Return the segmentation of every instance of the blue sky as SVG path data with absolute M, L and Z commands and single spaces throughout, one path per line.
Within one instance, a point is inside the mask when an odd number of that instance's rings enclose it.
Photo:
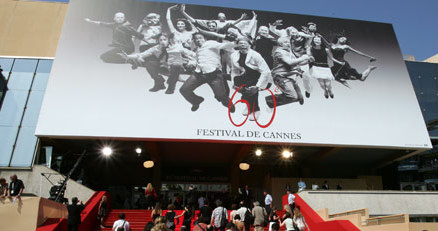
M 216 6 L 284 12 L 302 14 L 371 21 L 391 23 L 393 25 L 403 54 L 407 54 L 414 55 L 417 60 L 423 60 L 438 53 L 438 29 L 437 25 L 438 5 L 438 1 L 434 0 L 368 0 L 364 1 L 354 0 L 167 0 L 163 2 L 169 2 Z M 69 0 L 48 0 L 46 1 L 67 2 Z

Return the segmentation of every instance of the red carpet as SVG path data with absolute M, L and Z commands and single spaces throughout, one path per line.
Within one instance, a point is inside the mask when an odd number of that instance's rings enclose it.
M 112 209 L 109 214 L 104 221 L 104 227 L 109 227 L 101 230 L 107 231 L 111 231 L 114 222 L 119 219 L 118 217 L 119 213 L 124 212 L 126 216 L 126 220 L 130 223 L 132 231 L 143 231 L 144 227 L 148 222 L 152 221 L 151 214 L 151 210 L 132 210 Z M 182 217 L 180 217 L 177 225 L 175 231 L 179 231 L 182 224 Z M 182 213 L 182 210 L 174 210 L 178 215 Z M 285 212 L 279 211 L 279 215 L 282 216 Z M 167 210 L 163 210 L 163 215 L 165 214 Z M 266 231 L 268 230 L 268 227 L 264 227 Z M 284 230 L 284 227 L 280 229 L 280 230 Z M 193 220 L 192 221 L 192 229 L 193 227 Z M 200 211 L 196 211 L 196 215 L 197 213 Z M 250 229 L 253 230 L 253 228 Z

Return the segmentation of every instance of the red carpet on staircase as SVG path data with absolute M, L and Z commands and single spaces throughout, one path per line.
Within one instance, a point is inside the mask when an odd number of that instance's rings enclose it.
M 108 227 L 100 230 L 107 231 L 112 231 L 112 226 L 115 221 L 119 219 L 118 216 L 121 212 L 125 213 L 126 219 L 129 223 L 131 227 L 132 231 L 142 231 L 147 223 L 152 221 L 151 210 L 142 210 L 112 209 L 104 221 L 104 227 Z M 179 231 L 182 224 L 183 217 L 180 217 L 176 227 L 175 231 Z M 173 210 L 179 215 L 184 211 L 182 210 Z M 282 216 L 285 212 L 279 211 L 279 216 Z M 168 210 L 163 210 L 163 217 L 167 211 Z M 193 223 L 195 219 L 192 219 L 192 229 L 193 227 Z M 268 227 L 264 227 L 266 231 L 268 230 Z M 199 211 L 195 211 L 196 215 L 197 215 Z M 284 230 L 284 226 L 283 228 L 279 230 Z M 250 229 L 253 230 L 253 228 Z

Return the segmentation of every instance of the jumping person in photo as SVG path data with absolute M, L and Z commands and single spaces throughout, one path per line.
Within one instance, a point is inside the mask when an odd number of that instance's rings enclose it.
M 142 22 L 144 22 L 138 27 L 137 32 L 138 32 L 144 35 L 144 40 L 141 41 L 139 47 L 139 51 L 142 52 L 158 44 L 158 41 L 157 36 L 162 33 L 162 29 L 160 21 L 160 15 L 155 13 L 150 13 L 145 16 Z
M 203 29 L 198 28 L 199 32 L 203 34 L 205 38 L 209 38 L 209 40 L 215 40 L 220 42 L 224 41 L 231 42 L 235 42 L 237 38 L 241 37 L 245 37 L 244 36 L 240 30 L 240 29 L 234 26 L 229 26 L 225 35 L 217 32 L 203 30 Z M 231 70 L 231 58 L 230 60 L 231 55 L 234 51 L 232 48 L 230 49 L 225 49 L 221 50 L 220 55 L 221 58 L 222 72 L 224 76 L 224 85 L 226 90 L 226 94 L 229 95 L 230 93 L 230 89 L 227 82 L 231 80 L 230 74 Z
M 316 23 L 310 22 L 308 22 L 307 25 L 307 27 L 302 26 L 302 31 L 306 34 L 313 37 L 317 36 L 317 35 L 322 37 L 321 35 L 317 33 L 317 27 Z
M 234 25 L 229 25 L 223 28 L 217 32 L 207 31 L 200 29 L 198 30 L 206 36 L 211 37 L 215 37 L 219 41 L 234 41 L 241 37 L 247 37 L 251 38 L 251 39 L 255 37 L 255 30 L 257 23 L 257 16 L 253 10 L 253 17 L 245 28 L 241 30 L 241 29 Z M 231 55 L 235 50 L 225 49 L 221 51 L 221 58 L 222 70 L 223 74 L 227 76 L 224 84 L 225 84 L 226 89 L 228 95 L 230 91 L 226 80 L 231 80 L 230 76 L 231 70 Z M 246 17 L 246 14 L 242 14 L 242 17 Z
M 154 92 L 165 89 L 164 78 L 160 75 L 164 73 L 169 75 L 168 82 L 168 87 L 165 93 L 168 94 L 173 94 L 178 80 L 179 75 L 185 71 L 184 67 L 195 66 L 195 53 L 190 50 L 183 47 L 181 43 L 177 43 L 174 39 L 175 35 L 173 33 L 169 36 L 163 33 L 158 36 L 159 44 L 143 52 L 124 56 L 127 60 L 131 60 L 144 65 L 154 80 L 154 87 L 148 91 Z
M 195 33 L 193 37 L 196 48 L 196 54 L 197 62 L 194 74 L 186 80 L 179 90 L 185 99 L 192 104 L 191 110 L 196 111 L 204 100 L 204 98 L 195 94 L 193 90 L 204 84 L 208 84 L 214 92 L 215 97 L 223 106 L 228 107 L 230 99 L 226 92 L 223 76 L 221 70 L 220 50 L 232 48 L 236 45 L 231 42 L 220 43 L 212 40 L 206 41 L 204 35 L 200 33 Z M 234 105 L 229 110 L 234 113 Z
M 250 23 L 250 20 L 245 20 L 246 18 L 246 14 L 242 14 L 242 15 L 239 19 L 235 20 L 227 20 L 226 14 L 222 12 L 218 12 L 217 19 L 213 20 L 195 19 L 187 14 L 188 13 L 183 13 L 185 17 L 189 20 L 195 25 L 194 21 L 204 29 L 208 26 L 209 28 L 208 23 L 214 21 L 216 24 L 216 32 L 225 33 L 222 31 L 226 31 L 227 27 L 232 26 L 237 26 L 239 29 L 244 30 L 247 28 Z M 182 8 L 184 12 L 185 10 L 185 6 L 184 4 Z
M 88 18 L 85 18 L 85 21 L 90 23 L 107 27 L 113 29 L 113 35 L 112 42 L 109 46 L 114 48 L 100 55 L 101 60 L 106 63 L 116 63 L 121 64 L 126 63 L 126 60 L 122 58 L 119 54 L 122 53 L 130 54 L 135 51 L 135 47 L 132 38 L 133 37 L 144 40 L 144 35 L 136 31 L 126 19 L 125 14 L 121 12 L 117 12 L 114 16 L 113 22 L 108 22 L 94 21 Z
M 291 26 L 287 27 L 288 28 L 279 31 L 276 27 L 282 24 L 282 20 L 278 20 L 269 26 L 270 31 L 278 36 L 282 37 L 286 36 L 290 38 L 291 48 L 292 51 L 296 57 L 300 57 L 305 54 L 306 54 L 307 48 L 310 44 L 313 37 L 315 37 L 311 34 L 308 34 L 297 30 L 295 27 Z M 305 91 L 306 98 L 310 97 L 313 88 L 311 82 L 310 78 L 309 65 L 304 62 L 301 66 L 302 72 L 303 70 L 302 77 L 303 84 Z
M 225 30 L 219 30 L 215 32 L 210 30 L 207 30 L 199 29 L 199 33 L 200 32 L 205 35 L 210 36 L 216 37 L 217 39 L 229 41 L 234 41 L 238 38 L 241 37 L 245 37 L 254 38 L 255 36 L 255 31 L 257 24 L 257 15 L 253 10 L 253 16 L 246 27 L 242 29 L 234 25 L 230 25 L 222 29 L 227 29 Z M 246 17 L 246 14 L 242 14 L 242 17 Z
M 330 58 L 333 62 L 338 64 L 343 65 L 344 63 L 334 59 L 329 50 L 322 41 L 322 39 L 320 36 L 316 36 L 312 39 L 311 46 L 307 50 L 308 55 L 313 57 L 314 61 L 310 63 L 310 73 L 313 78 L 317 79 L 321 87 L 324 91 L 325 98 L 334 98 L 334 95 L 332 91 L 332 85 L 331 83 L 334 78 L 332 74 L 331 70 L 328 64 L 328 58 Z
M 196 62 L 195 58 L 196 56 L 194 52 L 182 46 L 182 44 L 175 41 L 175 34 L 171 34 L 169 37 L 169 45 L 166 50 L 167 50 L 167 57 L 169 76 L 167 83 L 168 83 L 168 87 L 165 93 L 168 94 L 173 94 L 178 80 L 180 75 L 184 73 L 190 72 L 196 66 Z
M 217 32 L 222 34 L 226 33 L 227 29 L 231 26 L 235 26 L 241 22 L 242 21 L 246 19 L 246 15 L 244 12 L 242 15 L 238 20 L 234 21 L 227 22 L 226 24 L 221 25 L 221 27 L 218 27 L 219 20 L 203 20 L 195 19 L 186 13 L 185 8 L 185 4 L 182 4 L 180 8 L 183 15 L 183 16 L 199 29 L 205 30 L 213 32 Z
M 343 36 L 337 36 L 334 41 L 330 48 L 334 58 L 339 61 L 345 63 L 342 65 L 335 62 L 333 67 L 331 69 L 334 76 L 336 80 L 342 82 L 346 80 L 358 80 L 365 81 L 369 74 L 377 67 L 373 66 L 369 66 L 364 72 L 360 73 L 355 69 L 351 67 L 349 63 L 345 59 L 345 54 L 349 51 L 357 54 L 367 58 L 373 63 L 376 59 L 371 56 L 361 52 L 351 47 L 348 43 L 347 37 Z
M 276 96 L 277 106 L 285 105 L 294 102 L 298 101 L 300 104 L 304 104 L 304 99 L 300 88 L 297 82 L 301 76 L 303 71 L 300 68 L 300 64 L 308 62 L 312 58 L 307 55 L 303 55 L 298 58 L 292 53 L 289 38 L 285 37 L 278 38 L 278 48 L 274 52 L 274 67 L 272 70 L 272 75 L 275 83 L 279 88 L 282 93 L 274 95 Z M 273 96 L 267 96 L 266 99 L 267 104 L 270 108 L 274 108 Z
M 198 30 L 202 30 L 214 32 L 218 32 L 217 23 L 217 22 L 213 20 L 207 21 L 204 24 L 202 20 L 202 23 L 198 20 L 195 19 L 185 12 L 185 4 L 182 4 L 180 10 L 181 8 L 181 14 L 195 26 Z M 220 42 L 218 38 L 215 36 L 211 36 L 205 35 L 206 40 L 217 40 Z
M 313 37 L 307 34 L 300 32 L 295 28 L 290 26 L 289 31 L 290 37 L 291 49 L 294 55 L 299 58 L 300 57 L 306 54 L 306 50 L 307 48 L 310 44 Z M 300 67 L 303 72 L 301 78 L 302 76 L 303 85 L 305 89 L 305 95 L 308 99 L 309 98 L 313 88 L 311 82 L 309 66 L 308 62 L 303 62 Z
M 261 54 L 264 58 L 266 62 L 271 70 L 273 67 L 273 56 L 272 58 L 273 51 L 273 47 L 277 45 L 276 40 L 272 35 L 270 35 L 268 27 L 264 26 L 260 26 L 258 30 L 258 32 L 254 40 L 254 50 Z
M 180 43 L 186 48 L 191 49 L 192 41 L 192 36 L 197 30 L 190 22 L 185 19 L 177 19 L 174 24 L 171 18 L 171 11 L 176 9 L 180 7 L 179 5 L 175 5 L 170 7 L 169 7 L 167 11 L 166 18 L 170 32 L 175 35 L 174 40 L 176 43 Z
M 258 99 L 259 91 L 264 90 L 272 79 L 269 67 L 266 62 L 260 54 L 254 50 L 250 48 L 251 46 L 249 38 L 243 37 L 237 39 L 238 45 L 238 51 L 233 53 L 231 56 L 232 66 L 232 77 L 234 81 L 234 86 L 236 89 L 244 84 L 240 91 L 242 95 L 241 98 L 249 103 L 249 107 L 243 113 L 245 117 L 249 111 L 250 114 L 249 120 L 253 121 L 259 117 L 260 111 Z
M 314 35 L 306 33 L 307 31 L 306 32 L 302 31 L 298 31 L 294 26 L 288 26 L 287 28 L 283 29 L 277 29 L 277 26 L 282 26 L 284 21 L 279 19 L 274 22 L 269 24 L 269 28 L 270 32 L 271 32 L 278 37 L 287 37 L 291 38 L 293 32 L 297 32 L 297 36 L 298 35 L 307 39 L 314 37 Z

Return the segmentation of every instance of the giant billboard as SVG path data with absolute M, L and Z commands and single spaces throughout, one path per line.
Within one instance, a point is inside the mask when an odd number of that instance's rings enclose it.
M 173 140 L 198 140 L 228 142 L 263 142 L 326 145 L 369 146 L 418 149 L 431 147 L 426 127 L 391 24 L 312 16 L 183 4 L 126 0 L 71 0 L 44 99 L 36 132 L 37 136 L 76 137 L 98 137 Z

